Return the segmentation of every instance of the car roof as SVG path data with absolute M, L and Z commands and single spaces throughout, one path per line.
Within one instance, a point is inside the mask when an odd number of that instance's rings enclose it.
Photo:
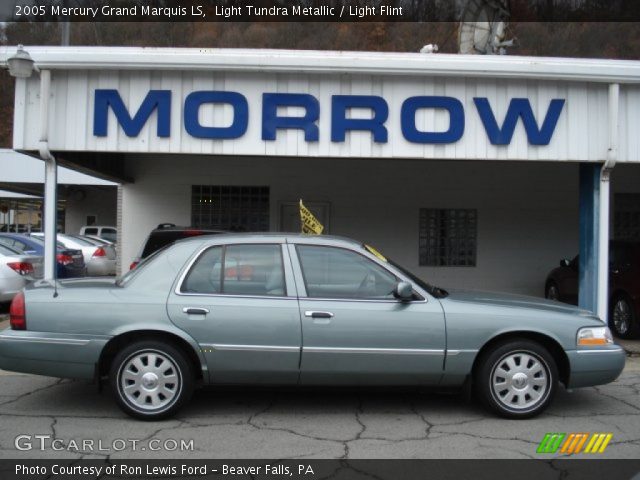
M 244 232 L 242 233 L 226 233 L 223 235 L 200 235 L 178 240 L 176 243 L 197 242 L 202 242 L 210 239 L 215 238 L 216 243 L 225 244 L 230 244 L 246 242 L 253 243 L 267 242 L 272 243 L 298 243 L 323 244 L 339 246 L 359 246 L 363 243 L 347 237 L 328 235 L 313 235 L 296 233 L 274 232 Z

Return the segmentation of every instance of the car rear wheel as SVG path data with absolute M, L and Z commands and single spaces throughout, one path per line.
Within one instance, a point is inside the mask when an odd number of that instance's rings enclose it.
M 609 319 L 609 326 L 616 336 L 623 339 L 637 338 L 640 334 L 640 329 L 632 303 L 626 295 L 622 294 L 618 294 L 613 299 Z
M 475 374 L 474 382 L 478 396 L 484 405 L 504 418 L 522 419 L 534 417 L 546 409 L 555 394 L 558 381 L 558 373 L 556 364 L 550 353 L 538 343 L 523 339 L 502 342 L 483 354 Z
M 156 420 L 169 417 L 190 399 L 195 385 L 194 376 L 190 363 L 182 351 L 170 344 L 159 341 L 140 341 L 126 347 L 117 354 L 111 365 L 109 376 L 111 386 L 116 395 L 117 402 L 121 409 L 133 417 L 145 420 Z

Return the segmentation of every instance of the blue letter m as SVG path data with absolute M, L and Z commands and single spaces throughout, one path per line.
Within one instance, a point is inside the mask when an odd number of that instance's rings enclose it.
M 474 102 L 491 143 L 495 145 L 508 145 L 511 141 L 519 118 L 521 117 L 530 145 L 549 145 L 565 102 L 565 99 L 552 99 L 541 128 L 539 128 L 529 100 L 524 98 L 515 98 L 511 100 L 502 128 L 499 127 L 487 98 L 474 98 Z
M 170 137 L 171 90 L 150 90 L 135 115 L 131 117 L 117 90 L 111 89 L 97 89 L 95 93 L 94 114 L 94 125 L 93 132 L 95 136 L 103 137 L 107 136 L 108 116 L 108 108 L 112 109 L 118 122 L 127 136 L 136 138 L 154 110 L 157 109 L 157 137 Z

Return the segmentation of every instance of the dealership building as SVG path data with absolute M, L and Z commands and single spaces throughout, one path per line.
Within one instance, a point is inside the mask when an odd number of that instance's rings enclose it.
M 445 287 L 504 291 L 543 296 L 546 275 L 562 259 L 581 254 L 581 304 L 595 310 L 604 303 L 608 238 L 640 239 L 640 61 L 396 53 L 213 49 L 170 49 L 90 47 L 24 47 L 38 70 L 16 79 L 13 149 L 119 183 L 117 221 L 120 238 L 120 270 L 125 272 L 151 229 L 162 223 L 242 231 L 299 231 L 298 202 L 300 198 L 332 234 L 362 239 L 432 283 Z M 16 46 L 0 49 L 2 64 L 16 54 Z

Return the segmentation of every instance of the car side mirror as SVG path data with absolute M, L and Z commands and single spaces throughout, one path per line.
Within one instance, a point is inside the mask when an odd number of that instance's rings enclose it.
M 570 265 L 570 260 L 566 259 L 562 259 L 560 262 L 560 266 L 563 267 L 569 267 Z
M 399 299 L 403 301 L 407 301 L 413 299 L 413 289 L 412 284 L 408 282 L 401 281 L 397 283 L 394 292 L 394 296 Z

